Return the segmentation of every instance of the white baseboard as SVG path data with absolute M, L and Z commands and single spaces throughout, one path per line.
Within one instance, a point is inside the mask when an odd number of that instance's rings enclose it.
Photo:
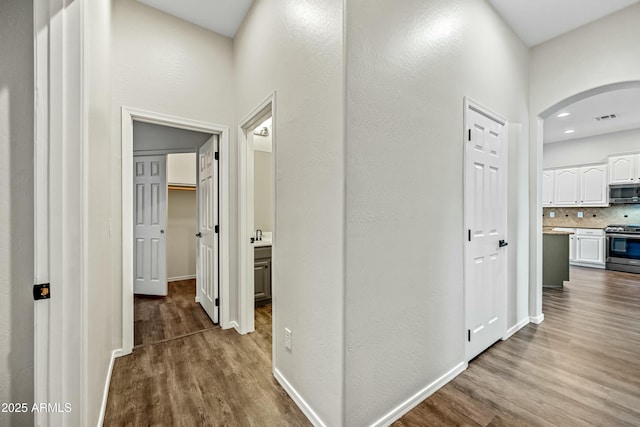
M 314 426 L 319 427 L 326 427 L 326 425 L 291 384 L 287 381 L 279 370 L 274 368 L 274 376 L 278 382 L 301 410 L 304 414 Z
M 98 421 L 97 426 L 102 427 L 106 413 L 106 409 L 110 384 L 115 359 L 123 355 L 122 349 L 115 349 L 112 353 L 105 383 L 102 402 Z
M 515 325 L 507 330 L 506 334 L 505 335 L 502 339 L 502 340 L 506 340 L 516 333 L 521 329 L 530 323 L 531 321 L 529 317 L 526 317 L 520 321 Z
M 389 426 L 395 421 L 399 419 L 420 403 L 457 376 L 465 370 L 468 364 L 465 362 L 461 362 L 446 373 L 402 403 L 384 416 L 372 424 L 372 426 Z
M 196 277 L 195 273 L 194 275 L 179 276 L 170 278 L 168 278 L 167 282 L 172 282 L 186 280 L 195 279 Z
M 533 317 L 535 316 L 530 317 L 530 322 L 535 324 L 539 324 L 543 322 L 544 320 L 544 313 L 542 313 L 538 316 Z
M 230 321 L 228 325 L 222 326 L 223 329 L 231 329 L 231 328 L 235 329 L 238 333 L 242 335 L 239 324 L 235 321 Z

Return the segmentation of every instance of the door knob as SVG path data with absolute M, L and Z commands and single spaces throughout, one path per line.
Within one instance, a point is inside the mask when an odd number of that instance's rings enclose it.
M 201 232 L 197 232 L 199 233 L 195 234 L 196 237 L 200 238 L 202 237 L 202 233 Z
M 163 230 L 160 230 L 160 233 L 163 234 L 165 233 L 165 230 L 161 229 Z
M 504 240 L 499 240 L 499 247 L 503 247 L 508 246 L 508 242 L 507 242 Z

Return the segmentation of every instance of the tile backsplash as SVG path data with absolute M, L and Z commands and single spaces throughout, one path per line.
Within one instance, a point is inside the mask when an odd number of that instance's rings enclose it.
M 562 227 L 568 227 L 603 228 L 612 224 L 640 224 L 640 204 L 615 204 L 608 207 L 565 207 L 543 208 L 543 226 Z M 551 212 L 555 212 L 555 218 L 550 217 Z M 583 212 L 583 218 L 578 217 L 579 212 Z

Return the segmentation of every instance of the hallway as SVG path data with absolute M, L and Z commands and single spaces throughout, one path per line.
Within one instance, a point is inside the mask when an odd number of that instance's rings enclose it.
M 256 309 L 256 332 L 242 336 L 234 330 L 221 330 L 218 326 L 214 326 L 195 302 L 195 288 L 191 280 L 170 287 L 169 297 L 163 298 L 136 297 L 136 347 L 133 354 L 116 359 L 111 382 L 104 426 L 145 426 L 149 425 L 186 426 L 310 425 L 305 417 L 272 376 L 271 367 L 271 304 Z M 158 322 L 156 327 L 151 327 L 154 319 Z

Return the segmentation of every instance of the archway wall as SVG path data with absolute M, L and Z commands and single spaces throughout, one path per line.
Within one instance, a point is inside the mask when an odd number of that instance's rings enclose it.
M 530 251 L 531 255 L 530 274 L 530 312 L 533 317 L 542 314 L 541 305 L 542 212 L 540 196 L 542 161 L 542 124 L 537 125 L 539 118 L 547 117 L 562 107 L 582 98 L 606 91 L 633 86 L 640 87 L 640 28 L 640 3 L 535 47 L 531 49 L 530 72 L 530 112 L 531 116 L 530 137 Z

